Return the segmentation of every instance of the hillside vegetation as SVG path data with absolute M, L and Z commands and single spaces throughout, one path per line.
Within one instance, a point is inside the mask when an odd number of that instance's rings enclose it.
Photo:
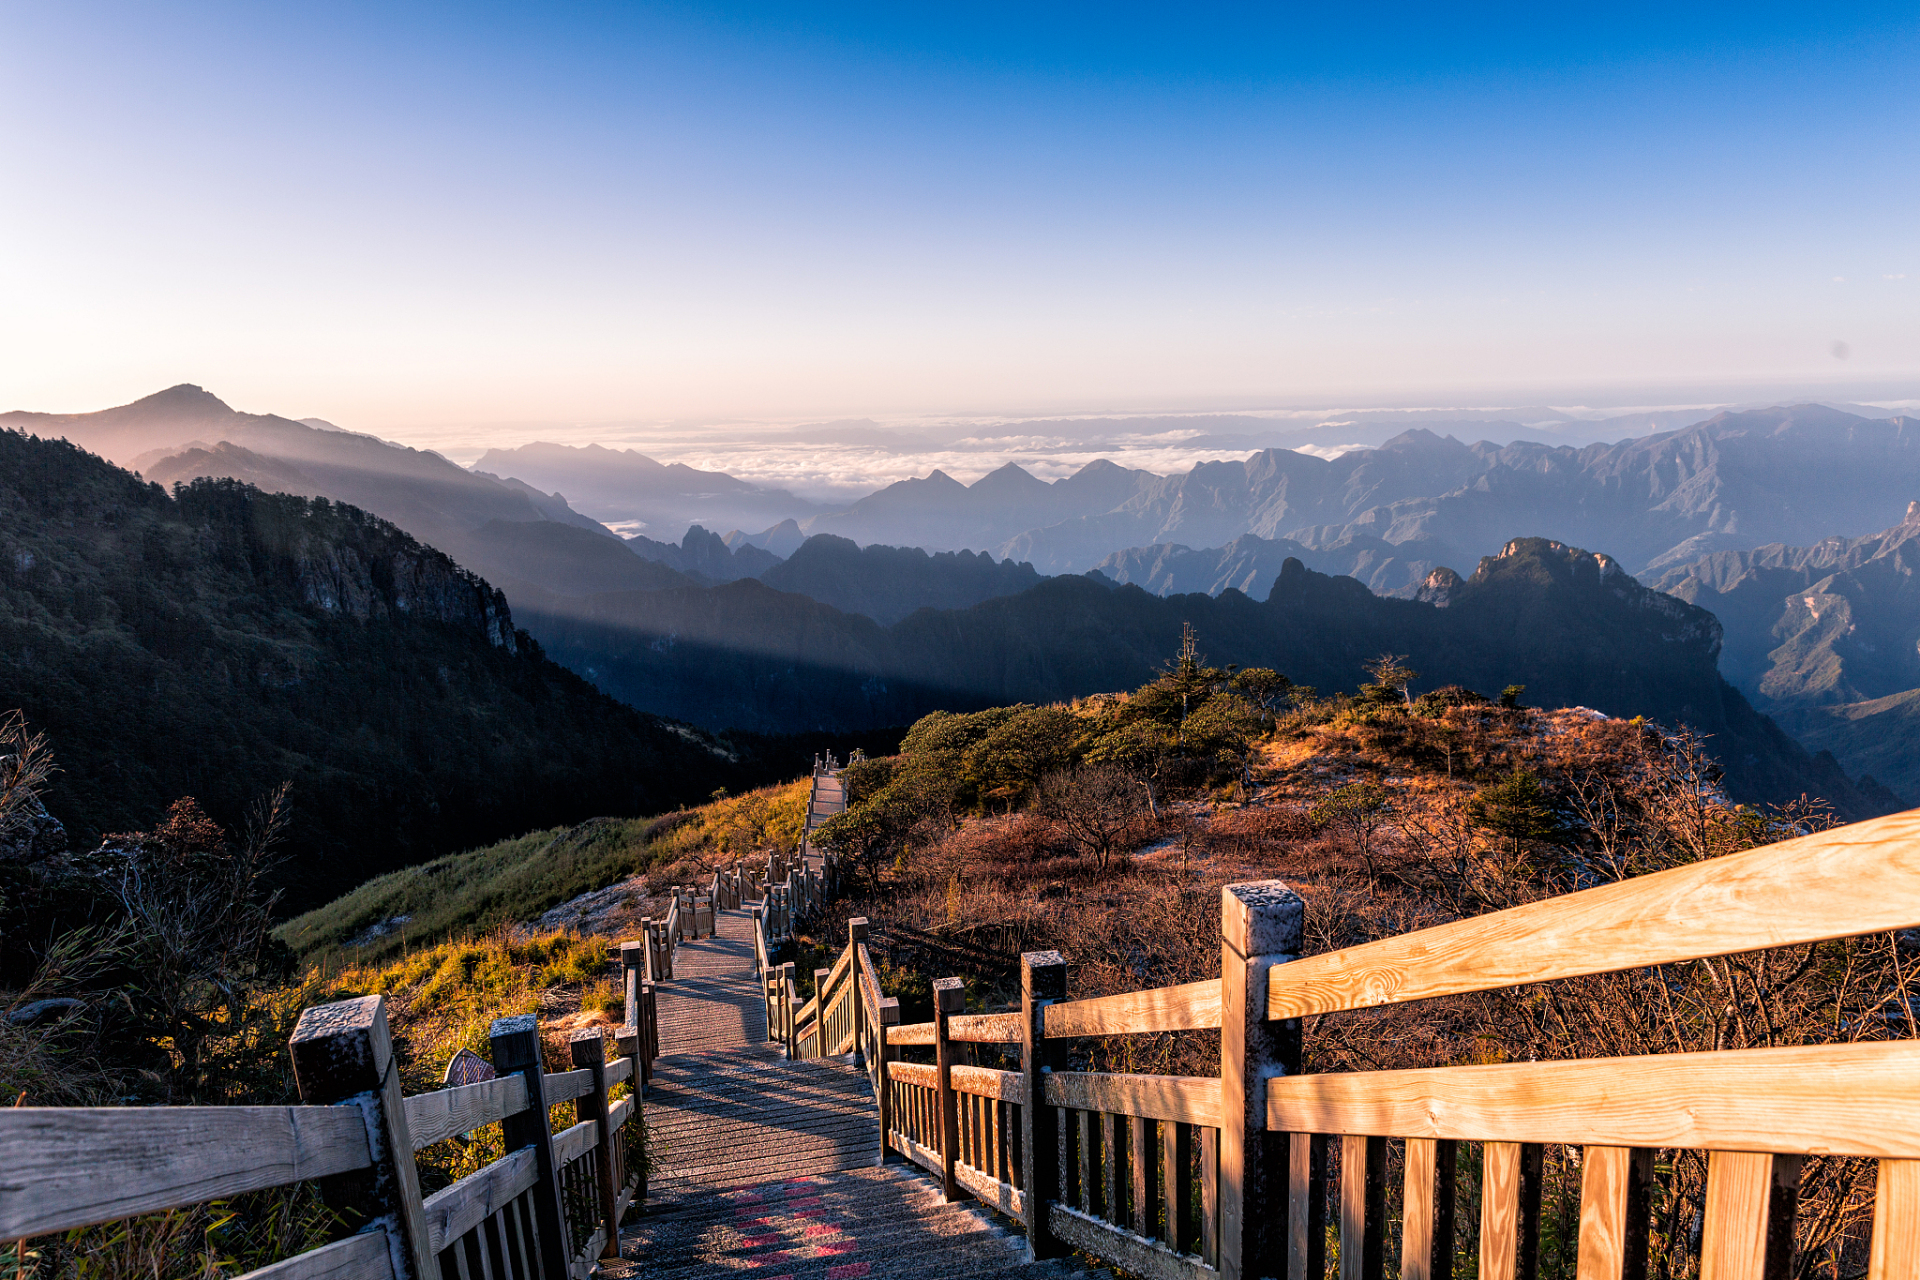
M 833 906 L 815 944 L 830 951 L 847 915 L 871 919 L 874 948 L 903 994 L 906 1019 L 929 1016 L 924 992 L 896 975 L 965 976 L 974 1009 L 1017 1003 L 1020 953 L 1051 948 L 1067 957 L 1074 998 L 1210 979 L 1218 975 L 1221 886 L 1276 877 L 1306 900 L 1306 951 L 1317 954 L 1733 852 L 1828 826 L 1832 814 L 1815 799 L 1777 808 L 1733 804 L 1697 736 L 1582 708 L 1530 709 L 1516 686 L 1489 698 L 1459 686 L 1410 694 L 1414 675 L 1395 654 L 1376 658 L 1373 681 L 1355 693 L 1322 697 L 1266 673 L 1209 668 L 1190 647 L 1166 674 L 1126 696 L 926 718 L 909 732 L 900 755 L 849 771 L 856 803 L 819 834 L 864 869 L 855 894 Z M 1819 1043 L 1906 1036 L 1913 940 L 1885 935 L 1308 1020 L 1305 1069 L 1324 1072 Z M 1851 1275 L 1864 1266 L 1873 1161 L 1815 1158 L 1804 1167 L 1796 1275 Z M 1705 1159 L 1683 1152 L 1657 1169 L 1651 1275 L 1680 1280 L 1698 1268 L 1694 1228 L 1704 1202 Z M 1207 1076 L 1217 1072 L 1216 1032 L 1082 1041 L 1076 1067 Z M 1541 1275 L 1573 1275 L 1580 1191 L 1578 1149 L 1547 1148 Z M 1460 1258 L 1472 1258 L 1476 1153 L 1463 1155 Z
M 648 819 L 596 818 L 575 826 L 535 832 L 377 877 L 330 903 L 287 921 L 275 935 L 309 963 L 373 962 L 404 952 L 409 942 L 479 936 L 503 926 L 532 921 L 560 905 L 597 891 L 617 910 L 603 913 L 602 928 L 614 920 L 637 921 L 657 905 L 652 896 L 670 885 L 702 879 L 719 862 L 776 846 L 790 850 L 799 843 L 810 785 L 804 779 Z M 579 927 L 577 918 L 551 922 Z

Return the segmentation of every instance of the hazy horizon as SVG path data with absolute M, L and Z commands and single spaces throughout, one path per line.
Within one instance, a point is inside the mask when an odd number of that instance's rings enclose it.
M 1373 9 L 1363 15 L 1250 7 L 1171 15 L 1156 9 L 719 5 L 266 8 L 202 0 L 164 8 L 85 0 L 0 14 L 0 158 L 12 182 L 0 210 L 0 404 L 60 411 L 118 404 L 184 379 L 251 409 L 318 416 L 401 440 L 456 440 L 509 424 L 975 419 L 1409 404 L 1660 404 L 1781 399 L 1767 387 L 1828 388 L 1818 399 L 1908 399 L 1920 392 L 1920 244 L 1912 219 L 1920 113 L 1900 74 L 1920 49 L 1910 11 L 1898 8 Z

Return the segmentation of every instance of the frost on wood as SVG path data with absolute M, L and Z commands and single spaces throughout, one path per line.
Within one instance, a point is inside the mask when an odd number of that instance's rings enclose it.
M 1302 947 L 1304 912 L 1303 900 L 1282 881 L 1272 880 L 1228 885 L 1222 889 L 1223 935 L 1247 956 L 1266 955 L 1297 955 Z

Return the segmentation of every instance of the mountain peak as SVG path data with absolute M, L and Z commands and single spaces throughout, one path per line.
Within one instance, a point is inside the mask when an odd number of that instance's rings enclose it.
M 233 415 L 235 411 L 226 403 L 197 385 L 182 383 L 119 407 L 123 410 L 135 410 L 172 416 L 221 417 Z
M 1909 503 L 1902 525 L 1907 526 L 1920 525 L 1920 499 Z

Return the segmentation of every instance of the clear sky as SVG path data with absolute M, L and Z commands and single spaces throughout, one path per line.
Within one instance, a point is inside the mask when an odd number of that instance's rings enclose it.
M 0 18 L 0 408 L 92 409 L 191 380 L 248 410 L 324 417 L 384 434 L 475 424 L 1218 408 L 1316 403 L 1636 402 L 1830 381 L 1838 394 L 1920 395 L 1920 8 L 1861 5 L 1312 6 L 524 5 L 4 2 Z

